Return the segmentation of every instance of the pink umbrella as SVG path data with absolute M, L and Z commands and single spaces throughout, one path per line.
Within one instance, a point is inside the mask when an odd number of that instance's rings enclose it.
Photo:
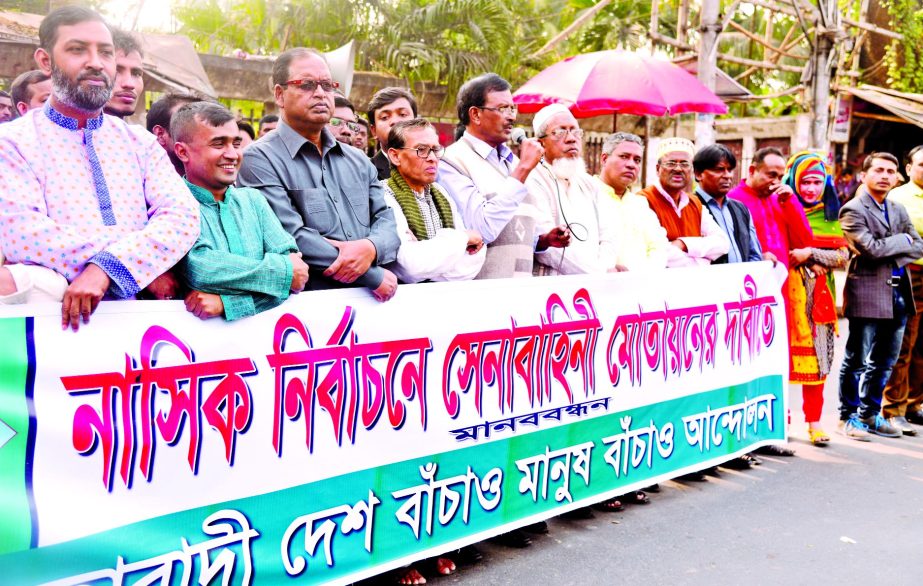
M 533 113 L 552 103 L 561 103 L 569 107 L 575 117 L 580 118 L 621 113 L 639 115 L 665 116 L 691 112 L 723 114 L 728 110 L 722 100 L 684 69 L 667 61 L 647 55 L 616 50 L 609 50 L 573 56 L 546 68 L 513 93 L 513 99 L 522 113 Z

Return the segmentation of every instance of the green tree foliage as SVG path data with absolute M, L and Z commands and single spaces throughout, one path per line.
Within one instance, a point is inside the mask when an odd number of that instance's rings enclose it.
M 613 2 L 600 11 L 589 24 L 581 28 L 568 46 L 579 53 L 605 50 L 615 48 L 630 50 L 640 49 L 648 45 L 647 31 L 651 13 L 651 2 Z M 571 16 L 576 16 L 579 11 L 590 8 L 595 4 L 595 0 L 573 0 L 569 2 Z M 667 12 L 663 15 L 665 28 L 675 30 L 675 12 Z M 665 30 L 665 35 L 670 33 Z
M 369 66 L 381 65 L 385 70 L 409 79 L 435 81 L 448 86 L 450 96 L 468 78 L 486 71 L 493 71 L 510 80 L 516 87 L 558 58 L 552 53 L 536 59 L 531 56 L 559 29 L 549 17 L 558 14 L 568 2 L 559 0 L 524 2 L 517 0 L 404 0 L 382 11 L 383 22 L 390 23 L 380 28 L 380 40 L 365 49 Z
M 923 7 L 919 0 L 884 0 L 883 4 L 890 12 L 892 29 L 905 37 L 902 42 L 895 41 L 889 47 L 886 56 L 890 86 L 896 90 L 919 93 L 923 93 Z
M 797 39 L 802 33 L 799 21 L 788 14 L 771 12 L 761 7 L 754 6 L 748 10 L 739 10 L 732 16 L 732 21 L 753 35 L 778 47 Z M 807 64 L 810 53 L 810 46 L 806 40 L 787 49 L 785 53 L 798 56 L 792 57 L 778 53 L 766 47 L 736 28 L 730 28 L 721 37 L 718 51 L 756 61 L 801 67 Z M 799 73 L 777 70 L 766 70 L 728 62 L 719 62 L 720 68 L 756 95 L 776 93 L 798 85 L 801 77 Z M 743 113 L 750 115 L 775 116 L 790 114 L 800 107 L 801 94 L 795 94 L 777 98 L 747 103 Z
M 388 73 L 408 80 L 434 82 L 446 86 L 450 101 L 463 81 L 485 71 L 496 71 L 517 87 L 548 65 L 571 55 L 608 49 L 645 50 L 651 47 L 647 34 L 654 2 L 658 7 L 658 32 L 669 37 L 678 38 L 680 0 L 612 0 L 575 32 L 536 58 L 537 50 L 597 4 L 598 0 L 174 0 L 174 14 L 181 25 L 178 32 L 188 35 L 201 51 L 227 55 L 236 48 L 255 55 L 273 55 L 293 46 L 310 46 L 327 52 L 352 40 L 357 43 L 356 69 Z M 804 67 L 811 50 L 798 18 L 784 12 L 775 12 L 753 4 L 722 0 L 722 11 L 737 5 L 732 21 L 739 26 L 726 29 L 720 38 L 719 51 L 759 62 Z M 922 88 L 923 15 L 918 0 L 883 0 L 893 5 L 896 25 L 912 41 L 895 46 L 894 76 L 902 88 Z M 757 95 L 779 93 L 801 83 L 799 72 L 767 70 L 721 61 L 718 66 Z M 746 103 L 739 112 L 757 115 L 784 115 L 801 109 L 801 94 Z M 699 2 L 690 1 L 686 42 L 694 47 L 698 43 Z M 860 0 L 838 0 L 844 13 L 856 19 Z M 763 46 L 754 37 L 778 46 L 788 42 L 785 56 Z M 681 56 L 685 51 L 658 43 L 657 49 L 673 57 Z M 801 12 L 812 27 L 810 11 Z
M 285 2 L 269 0 L 179 0 L 174 6 L 174 15 L 181 24 L 179 32 L 190 37 L 200 51 L 226 55 L 236 48 L 255 55 L 271 55 L 295 46 L 308 46 L 326 51 L 342 45 L 352 39 L 361 41 L 369 37 L 369 31 L 374 27 L 379 3 L 372 0 L 293 0 Z
M 494 71 L 519 84 L 548 64 L 554 55 L 538 60 L 528 59 L 556 29 L 548 25 L 548 14 L 557 14 L 568 4 L 566 0 L 538 0 L 531 2 L 511 0 L 293 0 L 286 2 L 265 0 L 180 0 L 175 7 L 175 16 L 181 24 L 179 32 L 190 37 L 200 51 L 223 54 L 239 49 L 251 54 L 270 55 L 295 46 L 307 46 L 327 51 L 353 40 L 357 43 L 357 69 L 385 72 L 413 81 L 432 81 L 448 86 L 450 97 L 464 80 L 485 71 Z

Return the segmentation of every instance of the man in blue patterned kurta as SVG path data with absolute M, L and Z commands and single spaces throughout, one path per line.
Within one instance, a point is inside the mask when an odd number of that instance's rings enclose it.
M 236 122 L 230 111 L 217 103 L 199 102 L 183 106 L 172 118 L 170 132 L 175 141 L 175 153 L 184 166 L 186 183 L 200 205 L 201 230 L 199 238 L 183 261 L 182 272 L 191 291 L 185 299 L 187 309 L 202 319 L 223 316 L 228 320 L 243 318 L 279 305 L 293 292 L 302 291 L 308 279 L 308 267 L 302 260 L 293 237 L 284 230 L 263 196 L 257 190 L 234 187 L 241 160 L 241 149 Z

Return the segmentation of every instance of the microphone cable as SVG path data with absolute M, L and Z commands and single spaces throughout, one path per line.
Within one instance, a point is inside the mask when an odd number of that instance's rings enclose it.
M 556 189 L 556 197 L 561 218 L 565 226 L 575 240 L 582 242 L 588 241 L 589 236 L 589 229 L 582 223 L 569 221 L 563 207 L 563 199 L 558 179 L 551 166 L 549 166 L 543 157 L 540 163 L 550 173 Z M 562 264 L 566 253 L 567 247 L 561 247 L 561 257 L 559 261 L 559 268 Z M 578 227 L 583 230 L 584 236 L 582 237 L 575 232 L 574 227 Z

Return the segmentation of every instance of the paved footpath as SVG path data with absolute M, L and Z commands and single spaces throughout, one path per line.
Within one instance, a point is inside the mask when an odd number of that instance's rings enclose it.
M 763 465 L 741 472 L 721 469 L 720 477 L 701 483 L 666 482 L 647 506 L 630 506 L 620 513 L 595 513 L 595 519 L 583 521 L 551 520 L 549 535 L 536 537 L 533 546 L 521 551 L 485 543 L 479 546 L 486 559 L 476 566 L 462 566 L 454 576 L 428 579 L 431 585 L 467 584 L 554 585 L 580 584 L 825 585 L 880 584 L 890 586 L 923 585 L 923 435 L 913 438 L 888 439 L 875 437 L 871 443 L 861 443 L 836 435 L 837 373 L 829 377 L 825 395 L 824 424 L 834 441 L 825 449 L 809 445 L 801 418 L 801 387 L 790 387 L 792 422 L 790 447 L 797 449 L 797 458 L 762 458 Z M 847 325 L 842 321 L 835 368 L 839 368 Z

